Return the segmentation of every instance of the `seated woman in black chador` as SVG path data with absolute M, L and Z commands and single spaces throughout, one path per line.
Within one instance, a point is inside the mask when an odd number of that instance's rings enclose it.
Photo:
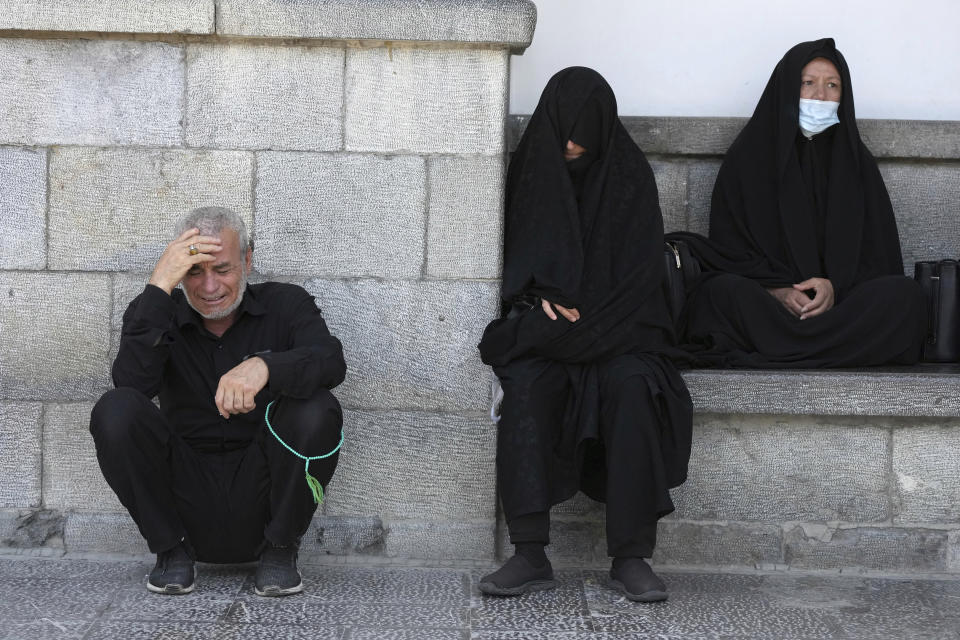
M 556 585 L 543 547 L 549 542 L 549 509 L 579 491 L 607 504 L 607 548 L 613 559 L 612 584 L 633 600 L 649 601 L 666 599 L 665 586 L 643 559 L 653 554 L 657 520 L 674 509 L 668 489 L 685 481 L 690 448 L 692 407 L 685 384 L 667 356 L 675 352 L 673 328 L 664 292 L 663 231 L 656 186 L 650 166 L 617 117 L 615 96 L 602 76 L 578 66 L 561 71 L 549 81 L 513 157 L 507 178 L 503 296 L 506 316 L 488 325 L 479 348 L 484 362 L 493 366 L 504 392 L 497 444 L 498 490 L 516 553 L 501 569 L 480 579 L 481 592 L 509 596 Z
M 894 212 L 876 162 L 859 137 L 848 66 L 830 38 L 794 46 L 777 65 L 749 122 L 728 151 L 717 178 L 712 201 L 709 245 L 689 237 L 693 249 L 708 265 L 729 273 L 708 275 L 691 294 L 684 313 L 682 332 L 701 365 L 736 367 L 834 367 L 916 363 L 919 357 L 926 326 L 925 302 L 919 285 L 905 277 Z

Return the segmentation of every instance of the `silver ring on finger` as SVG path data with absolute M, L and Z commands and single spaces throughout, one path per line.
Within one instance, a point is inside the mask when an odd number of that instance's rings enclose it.
M 189 255 L 194 256 L 192 255 L 196 255 L 200 252 L 195 244 L 191 244 L 188 248 Z

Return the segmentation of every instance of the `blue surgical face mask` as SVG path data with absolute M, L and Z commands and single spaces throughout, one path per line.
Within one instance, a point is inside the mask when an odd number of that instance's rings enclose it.
M 799 99 L 799 126 L 808 137 L 819 133 L 840 121 L 837 115 L 840 102 L 814 100 L 810 99 Z

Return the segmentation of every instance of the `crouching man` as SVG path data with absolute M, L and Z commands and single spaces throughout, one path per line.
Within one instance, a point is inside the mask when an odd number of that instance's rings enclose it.
M 131 302 L 124 315 L 121 342 L 113 368 L 114 389 L 106 393 L 93 408 L 90 427 L 103 475 L 135 521 L 157 561 L 146 582 L 149 591 L 167 594 L 186 594 L 194 589 L 194 561 L 229 563 L 259 560 L 254 582 L 258 596 L 285 596 L 303 590 L 296 562 L 298 547 L 337 464 L 342 422 L 342 410 L 330 390 L 344 380 L 345 364 L 340 342 L 330 334 L 313 298 L 299 286 L 281 283 L 247 284 L 253 252 L 243 220 L 229 209 L 209 207 L 192 211 L 178 224 L 177 237 L 167 246 L 143 292 Z M 150 400 L 158 395 L 160 409 Z

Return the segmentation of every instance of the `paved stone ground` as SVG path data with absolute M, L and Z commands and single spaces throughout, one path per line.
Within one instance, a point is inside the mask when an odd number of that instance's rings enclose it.
M 151 564 L 145 560 L 106 561 L 0 557 L 0 639 L 169 639 L 452 640 L 545 640 L 705 639 L 926 638 L 960 638 L 960 580 L 902 580 L 860 577 L 797 575 L 791 573 L 739 574 L 664 572 L 672 596 L 668 602 L 651 605 L 630 603 L 604 585 L 605 572 L 594 570 L 559 570 L 560 588 L 513 599 L 483 597 L 476 589 L 480 569 L 304 565 L 305 594 L 281 599 L 263 599 L 252 594 L 252 565 L 223 566 L 199 565 L 198 589 L 188 596 L 161 596 L 148 593 L 142 584 Z

